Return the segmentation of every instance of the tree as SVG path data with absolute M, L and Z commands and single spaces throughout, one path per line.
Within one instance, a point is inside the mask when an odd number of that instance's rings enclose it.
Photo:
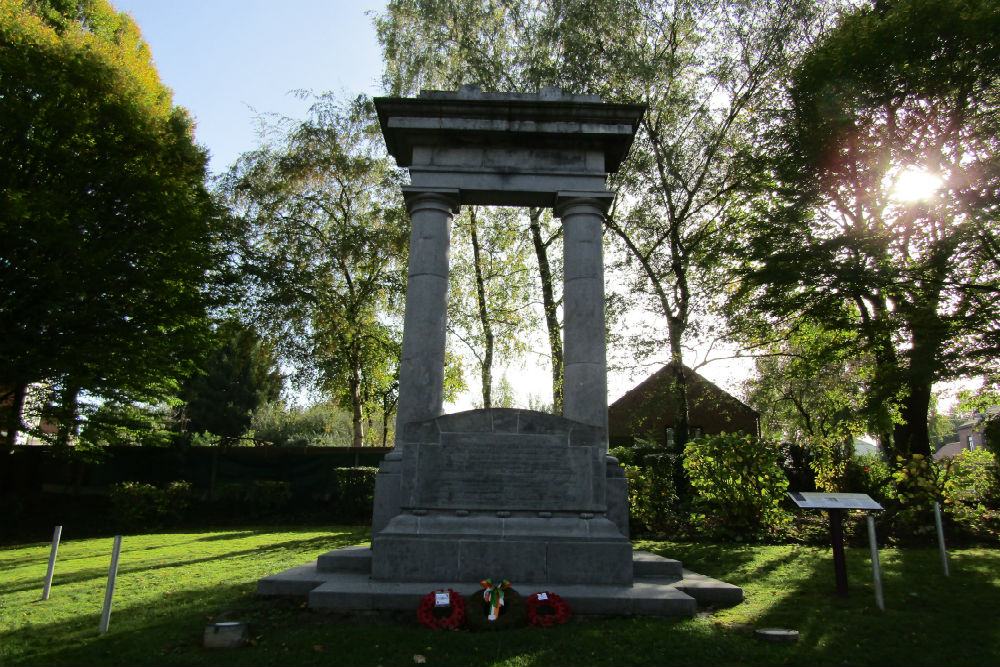
M 225 443 L 240 439 L 250 426 L 252 413 L 264 404 L 276 401 L 282 392 L 284 379 L 277 366 L 273 345 L 262 339 L 254 330 L 234 321 L 221 324 L 215 333 L 216 345 L 198 365 L 198 371 L 182 385 L 179 397 L 184 404 L 181 410 L 183 426 L 189 432 L 200 433 L 206 431 L 221 437 Z
M 511 209 L 468 207 L 453 224 L 450 269 L 451 276 L 448 323 L 449 330 L 461 340 L 475 358 L 480 371 L 483 408 L 493 407 L 494 371 L 496 365 L 520 356 L 527 349 L 526 336 L 536 324 L 531 307 L 533 288 L 529 266 L 530 252 L 523 231 Z
M 27 385 L 43 380 L 55 388 L 65 409 L 62 439 L 66 440 L 77 430 L 76 402 L 80 392 L 113 400 L 158 399 L 171 394 L 202 348 L 208 332 L 206 310 L 216 301 L 208 277 L 220 264 L 222 220 L 204 185 L 206 155 L 192 140 L 192 125 L 185 111 L 172 105 L 170 92 L 160 81 L 138 27 L 104 0 L 39 0 L 31 2 L 0 1 L 0 315 L 5 331 L 0 340 L 0 401 L 11 400 L 6 422 L 6 447 L 10 448 L 20 427 L 20 410 Z
M 856 333 L 856 352 L 871 357 L 875 372 L 866 384 L 869 422 L 885 446 L 900 456 L 929 455 L 928 413 L 934 381 L 980 374 L 996 366 L 998 322 L 995 301 L 1000 285 L 997 260 L 1000 165 L 997 160 L 1000 113 L 1000 49 L 994 37 L 1000 26 L 1000 6 L 984 0 L 902 0 L 874 4 L 844 18 L 805 58 L 791 80 L 789 109 L 771 151 L 774 183 L 759 196 L 759 228 L 747 252 L 746 281 L 741 296 L 761 287 L 753 306 L 776 319 L 805 318 L 828 329 Z
M 407 253 L 407 220 L 400 196 L 400 174 L 386 157 L 370 101 L 362 97 L 345 104 L 328 95 L 317 99 L 306 121 L 283 120 L 271 128 L 273 142 L 243 155 L 219 185 L 244 230 L 243 266 L 247 283 L 244 305 L 249 317 L 276 342 L 278 352 L 299 370 L 300 380 L 313 383 L 338 398 L 352 413 L 354 446 L 363 445 L 367 412 L 393 403 L 388 396 L 396 380 L 400 343 L 399 321 Z
M 866 379 L 870 369 L 863 361 L 844 355 L 845 341 L 839 339 L 851 335 L 845 333 L 833 334 L 818 326 L 803 326 L 772 346 L 768 354 L 759 353 L 755 360 L 757 377 L 749 381 L 748 403 L 761 414 L 761 436 L 777 441 L 821 448 L 827 443 L 852 444 L 853 438 L 864 433 L 867 425 L 863 412 L 862 398 Z

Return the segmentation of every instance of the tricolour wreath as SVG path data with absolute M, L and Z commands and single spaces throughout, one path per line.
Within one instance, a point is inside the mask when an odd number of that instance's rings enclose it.
M 451 589 L 433 591 L 422 598 L 417 611 L 417 618 L 424 625 L 433 629 L 440 629 L 457 630 L 462 624 L 465 619 L 466 611 L 466 603 L 462 596 Z M 441 605 L 436 603 L 439 594 L 448 593 L 448 605 Z
M 547 591 L 543 591 L 529 596 L 525 599 L 528 622 L 530 626 L 545 627 L 564 624 L 572 614 L 569 604 L 561 596 Z

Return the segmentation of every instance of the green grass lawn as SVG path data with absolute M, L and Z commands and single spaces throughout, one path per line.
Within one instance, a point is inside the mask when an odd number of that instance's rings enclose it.
M 879 613 L 874 603 L 867 549 L 847 550 L 851 598 L 835 598 L 829 549 L 794 546 L 749 546 L 637 541 L 636 547 L 681 559 L 689 568 L 745 587 L 746 601 L 735 608 L 703 613 L 692 619 L 625 619 L 587 620 L 552 629 L 521 629 L 495 633 L 433 632 L 418 625 L 413 617 L 400 621 L 369 617 L 348 618 L 313 612 L 287 600 L 257 599 L 254 594 L 256 579 L 308 561 L 328 550 L 367 540 L 366 528 L 342 527 L 278 532 L 271 529 L 125 536 L 109 633 L 96 636 L 112 544 L 112 538 L 73 540 L 70 525 L 65 528 L 50 601 L 40 601 L 50 545 L 40 543 L 0 549 L 0 665 L 414 665 L 414 656 L 424 656 L 427 665 L 1000 665 L 1000 549 L 965 549 L 952 552 L 952 578 L 942 577 L 936 549 L 887 549 L 882 551 L 887 611 Z M 254 643 L 236 650 L 207 651 L 201 647 L 204 624 L 210 620 L 242 620 L 250 623 Z M 755 639 L 753 628 L 786 627 L 802 633 L 798 644 L 771 644 Z

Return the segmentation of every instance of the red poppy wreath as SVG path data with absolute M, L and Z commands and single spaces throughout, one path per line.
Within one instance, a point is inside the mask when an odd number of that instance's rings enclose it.
M 569 604 L 561 596 L 547 591 L 543 591 L 532 595 L 526 598 L 527 613 L 529 625 L 539 627 L 546 627 L 565 624 L 572 614 Z
M 433 591 L 422 598 L 417 611 L 417 618 L 424 625 L 433 629 L 457 630 L 465 620 L 466 604 L 462 596 L 451 589 Z M 447 593 L 448 604 L 442 604 L 443 596 L 438 595 Z

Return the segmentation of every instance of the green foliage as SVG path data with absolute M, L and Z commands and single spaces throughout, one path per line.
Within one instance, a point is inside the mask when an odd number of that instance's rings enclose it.
M 287 507 L 291 499 L 291 487 L 290 482 L 270 480 L 255 480 L 251 482 L 232 482 L 221 485 L 218 492 L 217 500 L 229 512 L 231 516 L 248 517 L 255 519 L 272 519 Z
M 880 454 L 872 454 L 861 456 L 853 456 L 846 463 L 841 491 L 851 493 L 863 493 L 870 496 L 884 507 L 891 507 L 896 495 L 893 470 Z
M 271 142 L 243 155 L 220 182 L 220 190 L 242 230 L 241 267 L 247 287 L 242 305 L 246 316 L 274 341 L 279 355 L 298 369 L 300 384 L 314 384 L 352 412 L 354 445 L 364 444 L 366 419 L 378 411 L 386 420 L 395 408 L 396 377 L 401 341 L 399 316 L 405 276 L 408 228 L 399 190 L 400 174 L 386 155 L 371 101 L 363 97 L 345 103 L 327 95 L 316 100 L 306 121 L 283 120 L 267 128 Z
M 133 21 L 104 0 L 82 2 L 5 0 L 0 3 L 0 271 L 0 318 L 11 326 L 0 340 L 0 386 L 8 388 L 45 380 L 57 388 L 67 415 L 64 441 L 76 434 L 76 396 L 81 392 L 120 402 L 165 399 L 175 392 L 178 379 L 190 371 L 190 360 L 201 351 L 207 331 L 206 311 L 221 297 L 209 288 L 226 275 L 220 271 L 224 222 L 204 186 L 206 155 L 193 141 L 191 121 L 184 110 L 173 106 L 169 90 L 159 80 L 148 49 Z
M 1000 473 L 995 455 L 986 449 L 980 448 L 972 451 L 965 451 L 954 460 L 944 484 L 944 500 L 946 508 L 959 528 L 980 539 L 995 540 L 1000 534 Z
M 253 415 L 251 426 L 256 441 L 281 446 L 352 446 L 352 425 L 350 415 L 339 406 L 329 403 L 321 403 L 306 407 L 293 406 L 287 407 L 278 401 L 262 405 Z
M 692 519 L 709 534 L 737 539 L 762 536 L 775 531 L 787 518 L 781 506 L 788 483 L 779 463 L 781 452 L 775 443 L 746 435 L 724 434 L 698 438 L 688 443 L 684 451 L 683 466 L 695 491 L 694 505 L 697 512 Z
M 810 445 L 812 456 L 811 466 L 815 474 L 815 482 L 817 489 L 832 492 L 847 492 L 845 479 L 849 463 L 854 456 L 853 441 L 844 442 L 837 439 L 818 439 Z
M 352 467 L 348 468 L 336 468 L 332 471 L 335 488 L 335 512 L 338 520 L 347 521 L 355 521 L 361 519 L 370 520 L 372 511 L 375 485 L 375 479 L 378 468 L 374 467 Z
M 911 535 L 930 534 L 934 529 L 933 506 L 935 502 L 944 504 L 946 484 L 951 467 L 949 462 L 940 465 L 932 459 L 916 453 L 910 458 L 897 457 L 894 477 L 897 503 L 892 530 L 896 537 L 905 538 Z
M 672 464 L 668 461 L 661 464 L 640 467 L 633 465 L 624 465 L 628 486 L 629 518 L 633 534 L 659 535 L 676 535 L 684 519 L 678 510 L 678 498 L 672 476 Z
M 940 502 L 944 500 L 944 489 L 948 471 L 948 464 L 943 468 L 930 458 L 917 454 L 909 458 L 897 457 L 897 466 L 894 476 L 897 488 L 897 497 L 900 503 L 916 511 L 929 510 L 934 502 Z
M 278 369 L 272 345 L 261 339 L 255 330 L 233 322 L 226 322 L 219 326 L 215 334 L 216 346 L 200 362 L 197 372 L 181 387 L 180 398 L 185 404 L 181 410 L 184 429 L 195 433 L 210 432 L 223 438 L 224 444 L 231 443 L 245 434 L 250 425 L 252 412 L 265 403 L 277 400 L 283 388 L 284 379 Z
M 1000 456 L 1000 415 L 991 418 L 985 421 L 983 429 L 984 445 L 996 456 Z
M 83 444 L 99 446 L 138 446 L 165 447 L 175 444 L 177 434 L 172 430 L 175 425 L 172 419 L 171 409 L 165 405 L 149 406 L 138 404 L 123 404 L 107 402 L 99 406 L 88 418 L 80 433 L 80 440 Z
M 763 436 L 808 447 L 824 448 L 833 441 L 847 441 L 874 427 L 865 403 L 864 385 L 871 372 L 869 361 L 852 355 L 853 333 L 829 331 L 813 322 L 800 321 L 786 330 L 778 331 L 771 327 L 758 331 L 743 330 L 749 344 L 754 338 L 761 342 L 755 364 L 756 377 L 747 382 L 747 402 L 761 414 L 761 431 Z M 746 325 L 737 318 L 737 324 Z
M 182 480 L 177 480 L 160 487 L 154 485 L 137 482 L 123 482 L 113 485 L 111 493 L 111 500 L 115 513 L 115 518 L 127 528 L 137 530 L 173 525 L 182 519 L 185 511 L 191 503 L 191 484 Z

